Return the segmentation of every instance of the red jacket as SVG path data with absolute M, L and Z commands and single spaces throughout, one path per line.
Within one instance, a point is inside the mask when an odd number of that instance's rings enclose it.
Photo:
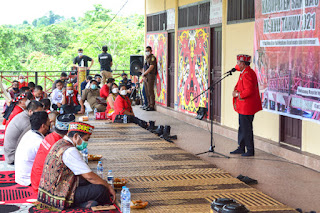
M 51 148 L 55 143 L 61 139 L 63 138 L 55 132 L 53 132 L 45 137 L 41 143 L 39 147 L 38 151 L 34 160 L 34 161 L 31 173 L 31 184 L 34 190 L 37 192 L 42 174 L 44 163 L 47 156 Z
M 21 106 L 16 105 L 10 115 L 8 119 L 5 124 L 5 129 L 6 129 L 8 125 L 13 118 L 20 113 L 24 111 L 25 110 L 20 107 Z
M 116 115 L 124 115 L 124 111 L 134 112 L 132 110 L 130 99 L 127 96 L 123 97 L 120 95 L 118 95 L 115 100 L 114 105 L 114 112 L 112 116 L 112 119 L 114 122 Z
M 100 97 L 107 99 L 107 98 L 109 94 L 110 93 L 109 88 L 107 84 L 105 84 L 105 86 L 104 84 L 100 90 Z
M 19 89 L 21 89 L 23 87 L 28 87 L 28 83 L 24 81 L 25 82 L 21 83 L 19 81 Z
M 257 81 L 257 77 L 255 73 L 251 68 L 249 65 L 244 71 L 240 74 L 239 79 L 234 89 L 235 90 L 236 90 L 240 93 L 238 97 L 233 98 L 233 105 L 236 112 L 243 115 L 253 115 L 257 112 L 261 110 L 262 110 L 262 106 L 259 91 L 258 83 Z

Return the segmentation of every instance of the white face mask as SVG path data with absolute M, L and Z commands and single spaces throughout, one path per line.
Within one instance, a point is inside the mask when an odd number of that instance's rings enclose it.
M 149 56 L 151 53 L 148 51 L 146 51 L 145 54 L 147 56 Z
M 24 79 L 19 79 L 19 82 L 22 83 L 26 80 Z
M 120 93 L 120 95 L 124 95 L 123 96 L 127 95 L 127 90 L 121 90 Z
M 82 53 L 78 53 L 79 56 L 82 56 L 84 54 Z
M 112 90 L 112 94 L 113 93 L 115 94 L 119 92 L 118 88 L 113 88 Z

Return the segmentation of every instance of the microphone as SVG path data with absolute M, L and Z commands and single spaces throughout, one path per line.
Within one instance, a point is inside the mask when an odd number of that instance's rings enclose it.
M 228 71 L 225 73 L 223 74 L 227 74 L 232 75 L 232 72 L 238 71 L 234 68 L 232 68 L 232 69 Z

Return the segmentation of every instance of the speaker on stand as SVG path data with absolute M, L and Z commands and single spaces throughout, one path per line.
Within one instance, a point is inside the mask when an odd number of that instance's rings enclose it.
M 136 84 L 135 92 L 134 90 L 131 94 L 131 96 L 134 94 L 139 94 L 140 97 L 135 97 L 137 98 L 130 97 L 130 99 L 135 99 L 136 106 L 142 104 L 140 100 L 143 100 L 142 97 L 140 85 L 139 80 L 140 82 L 139 78 L 142 73 L 141 74 L 141 69 L 143 69 L 144 61 L 144 56 L 142 55 L 130 55 L 130 75 L 132 76 L 136 76 L 138 77 L 138 81 Z

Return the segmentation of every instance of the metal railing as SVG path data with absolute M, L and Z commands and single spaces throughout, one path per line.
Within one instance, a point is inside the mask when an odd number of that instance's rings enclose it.
M 44 92 L 51 93 L 52 91 L 52 87 L 55 80 L 59 79 L 62 72 L 66 72 L 68 75 L 70 79 L 71 75 L 71 72 L 73 72 L 69 70 L 67 71 L 0 71 L 0 78 L 3 83 L 6 87 L 7 88 L 11 86 L 13 81 L 18 79 L 19 75 L 23 75 L 26 79 L 25 79 L 27 83 L 29 82 L 33 82 L 37 85 L 41 85 L 43 88 Z M 113 70 L 113 78 L 115 78 L 116 82 L 119 82 L 122 73 L 126 73 L 131 79 L 130 73 L 130 70 Z M 100 74 L 100 70 L 90 70 L 90 75 L 93 76 L 96 74 Z M 1 95 L 4 92 L 0 91 Z

